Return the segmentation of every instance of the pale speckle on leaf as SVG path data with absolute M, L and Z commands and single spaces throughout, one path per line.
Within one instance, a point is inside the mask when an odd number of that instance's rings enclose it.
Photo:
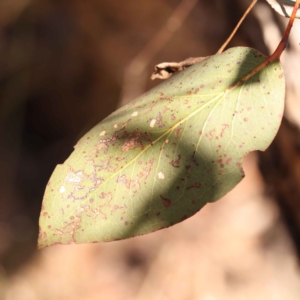
M 158 178 L 163 180 L 165 177 L 164 173 L 160 172 L 158 174 Z
M 103 130 L 100 134 L 100 136 L 104 136 L 106 134 L 106 130 Z
M 70 183 L 77 183 L 81 182 L 82 171 L 81 173 L 81 171 L 74 173 L 76 172 L 72 172 L 70 171 L 67 175 L 65 180 Z
M 66 189 L 65 188 L 64 186 L 61 186 L 59 190 L 60 193 L 64 193 Z
M 78 212 L 76 213 L 81 213 L 85 211 L 85 208 L 84 208 L 80 206 L 78 206 L 76 210 Z
M 152 119 L 150 123 L 150 127 L 153 128 L 156 122 L 156 119 Z
M 137 116 L 138 115 L 138 111 L 134 111 L 136 112 L 133 112 L 131 116 Z

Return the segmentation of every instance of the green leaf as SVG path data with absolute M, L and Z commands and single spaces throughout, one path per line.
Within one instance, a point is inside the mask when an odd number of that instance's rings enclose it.
M 152 232 L 180 222 L 198 212 L 206 203 L 217 200 L 233 188 L 243 178 L 242 159 L 249 151 L 266 149 L 276 134 L 281 121 L 283 110 L 285 84 L 282 70 L 278 60 L 244 82 L 239 81 L 267 58 L 251 48 L 237 47 L 211 57 L 189 68 L 159 85 L 109 116 L 86 134 L 77 144 L 74 151 L 64 164 L 57 166 L 46 188 L 40 218 L 40 232 L 38 244 L 40 248 L 55 244 L 83 243 L 118 240 Z

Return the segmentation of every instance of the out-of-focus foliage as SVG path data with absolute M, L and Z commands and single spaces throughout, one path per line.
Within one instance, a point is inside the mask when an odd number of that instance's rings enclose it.
M 291 16 L 292 11 L 295 4 L 295 0 L 266 0 L 276 12 L 280 13 L 279 14 L 288 18 Z M 296 15 L 297 18 L 300 18 L 300 11 L 299 9 Z

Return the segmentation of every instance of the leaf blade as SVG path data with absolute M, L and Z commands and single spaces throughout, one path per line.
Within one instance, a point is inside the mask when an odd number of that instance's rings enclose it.
M 226 51 L 189 68 L 156 87 L 117 111 L 101 122 L 82 138 L 71 155 L 63 165 L 56 167 L 45 193 L 40 220 L 39 248 L 56 243 L 73 243 L 109 241 L 147 233 L 175 224 L 191 216 L 207 203 L 218 199 L 229 191 L 243 178 L 242 159 L 245 154 L 254 150 L 263 150 L 270 144 L 278 129 L 282 117 L 284 94 L 284 81 L 279 63 L 275 62 L 243 83 L 235 86 L 237 82 L 267 58 L 253 49 L 238 47 Z

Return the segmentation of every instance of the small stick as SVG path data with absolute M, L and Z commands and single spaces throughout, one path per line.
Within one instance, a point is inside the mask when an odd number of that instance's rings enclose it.
M 253 0 L 252 2 L 240 20 L 228 38 L 225 42 L 217 52 L 217 54 L 220 53 L 224 52 L 223 51 L 231 40 L 240 26 L 241 24 L 249 13 L 252 8 L 253 8 L 257 1 L 258 0 Z

